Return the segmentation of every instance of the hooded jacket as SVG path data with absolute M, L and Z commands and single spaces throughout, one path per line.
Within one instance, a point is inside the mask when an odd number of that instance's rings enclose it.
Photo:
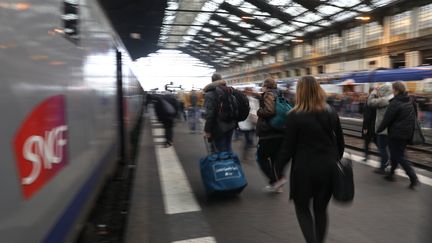
M 379 135 L 387 135 L 388 133 L 387 129 L 384 129 L 382 132 L 378 133 L 378 128 L 381 123 L 383 119 L 390 101 L 393 97 L 392 88 L 390 84 L 383 84 L 378 90 L 374 90 L 370 95 L 368 98 L 367 104 L 369 107 L 376 108 L 375 128 L 375 132 Z
M 397 95 L 391 100 L 383 119 L 381 123 L 378 128 L 377 132 L 382 132 L 386 128 L 388 128 L 388 135 L 390 139 L 399 139 L 408 140 L 412 138 L 414 130 L 416 116 L 416 112 L 413 103 L 407 93 Z
M 221 120 L 218 116 L 219 102 L 219 96 L 216 90 L 221 86 L 226 86 L 226 81 L 222 80 L 218 80 L 213 82 L 209 84 L 204 88 L 205 96 L 205 120 L 204 130 L 206 133 L 210 133 L 212 138 L 217 139 L 223 136 L 227 132 L 234 129 L 236 125 L 235 121 L 226 122 Z

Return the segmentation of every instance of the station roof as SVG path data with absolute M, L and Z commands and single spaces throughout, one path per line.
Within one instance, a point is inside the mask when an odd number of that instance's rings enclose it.
M 294 43 L 306 41 L 316 37 L 316 34 L 325 31 L 332 31 L 340 34 L 344 26 L 339 24 L 355 20 L 356 17 L 369 16 L 387 7 L 404 2 L 418 2 L 407 0 L 180 0 L 100 0 L 130 53 L 133 59 L 146 55 L 159 49 L 178 49 L 217 68 L 226 67 L 233 63 L 240 63 L 255 55 L 279 48 L 286 48 Z

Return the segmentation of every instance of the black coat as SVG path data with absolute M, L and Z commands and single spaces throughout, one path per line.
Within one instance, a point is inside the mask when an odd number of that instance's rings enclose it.
M 175 119 L 177 115 L 178 111 L 178 102 L 174 95 L 152 95 L 152 102 L 153 102 L 158 120 L 163 123 L 171 121 Z M 162 100 L 164 100 L 169 103 L 167 105 L 171 105 L 170 110 L 174 109 L 174 113 L 170 113 L 167 109 L 167 107 L 163 104 Z
M 314 192 L 318 190 L 322 191 L 332 192 L 332 186 L 331 179 L 334 168 L 338 159 L 342 158 L 344 151 L 344 138 L 339 118 L 336 112 L 332 109 L 331 111 L 325 111 L 316 113 L 294 112 L 289 113 L 286 126 L 285 137 L 281 150 L 278 162 L 282 163 L 292 159 L 291 179 L 290 188 L 290 198 L 297 200 L 307 200 L 311 198 Z M 330 128 L 332 128 L 333 134 L 332 136 Z
M 415 122 L 416 118 L 416 110 L 412 100 L 410 98 L 406 93 L 402 94 L 399 94 L 389 101 L 390 102 L 383 119 L 377 130 L 377 134 L 387 128 L 388 128 L 388 137 L 392 139 L 400 139 L 407 140 L 412 138 L 414 131 Z
M 369 105 L 365 104 L 364 106 L 363 119 L 362 132 L 363 137 L 373 138 L 375 135 L 375 128 L 376 112 L 376 108 L 370 107 Z M 363 132 L 366 128 L 367 129 L 367 133 L 365 135 Z

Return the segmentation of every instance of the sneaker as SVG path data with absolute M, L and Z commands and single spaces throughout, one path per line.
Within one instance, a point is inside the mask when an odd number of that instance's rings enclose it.
M 414 190 L 415 190 L 415 188 L 419 185 L 419 181 L 417 179 L 416 181 L 412 181 L 409 186 L 409 189 Z
M 264 187 L 263 190 L 265 192 L 267 192 L 272 193 L 277 191 L 277 189 L 270 185 L 268 185 Z
M 278 189 L 283 187 L 284 185 L 288 180 L 284 177 L 283 177 L 277 181 L 273 184 L 273 187 Z

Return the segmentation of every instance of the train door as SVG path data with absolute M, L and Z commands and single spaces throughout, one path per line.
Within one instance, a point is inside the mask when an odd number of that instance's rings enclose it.
M 123 66 L 122 58 L 122 54 L 118 49 L 116 52 L 116 76 L 117 82 L 116 86 L 117 92 L 117 114 L 118 126 L 119 146 L 119 150 L 120 164 L 124 164 L 126 160 L 126 145 L 125 112 L 125 107 L 126 103 L 124 98 L 123 87 L 123 77 L 122 64 Z

